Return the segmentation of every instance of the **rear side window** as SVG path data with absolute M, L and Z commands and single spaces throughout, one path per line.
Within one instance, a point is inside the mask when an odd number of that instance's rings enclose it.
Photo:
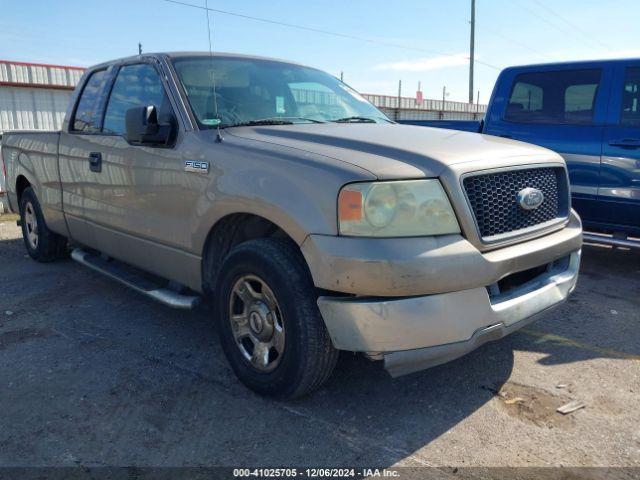
M 625 78 L 622 94 L 622 100 L 620 124 L 635 127 L 640 127 L 640 68 L 636 67 L 637 68 L 627 68 Z
M 589 124 L 593 122 L 595 102 L 601 77 L 601 69 L 591 69 L 589 70 L 577 70 L 523 73 L 516 76 L 505 114 L 505 120 L 518 123 L 561 124 Z
M 88 133 L 97 132 L 99 129 L 99 104 L 102 90 L 107 77 L 106 70 L 100 70 L 92 73 L 85 85 L 76 109 L 72 128 L 74 131 Z
M 126 111 L 134 107 L 154 105 L 157 109 L 160 123 L 166 122 L 167 114 L 171 112 L 171 107 L 160 78 L 154 67 L 148 64 L 125 65 L 120 69 L 111 92 L 109 100 L 107 105 L 103 127 L 103 131 L 108 134 L 121 135 L 125 133 L 125 125 Z

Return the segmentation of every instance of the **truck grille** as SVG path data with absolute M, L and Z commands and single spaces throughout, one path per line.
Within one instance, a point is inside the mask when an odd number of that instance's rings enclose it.
M 495 239 L 499 236 L 507 236 L 558 219 L 567 218 L 569 210 L 568 186 L 565 171 L 562 167 L 542 167 L 470 175 L 463 178 L 463 185 L 481 236 L 484 241 Z M 535 210 L 525 210 L 518 204 L 517 197 L 519 191 L 530 186 L 543 192 L 544 202 Z

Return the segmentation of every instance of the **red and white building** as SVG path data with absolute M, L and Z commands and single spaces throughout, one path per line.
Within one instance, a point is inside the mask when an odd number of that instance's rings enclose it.
M 30 63 L 0 60 L 0 132 L 8 130 L 21 129 L 57 129 L 61 127 L 71 94 L 85 69 L 77 67 Z
M 0 136 L 3 131 L 31 129 L 48 130 L 60 129 L 68 106 L 71 95 L 83 72 L 83 68 L 78 67 L 42 64 L 0 60 Z M 4 173 L 0 167 L 0 214 L 4 209 Z

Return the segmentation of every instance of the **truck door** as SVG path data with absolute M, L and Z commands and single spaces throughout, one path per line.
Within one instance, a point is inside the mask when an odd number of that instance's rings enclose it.
M 195 207 L 198 188 L 187 181 L 194 181 L 185 174 L 184 164 L 180 151 L 180 146 L 184 138 L 177 125 L 178 118 L 155 61 L 151 59 L 145 62 L 121 65 L 117 73 L 105 109 L 102 127 L 102 135 L 105 140 L 101 150 L 102 174 L 98 180 L 102 193 L 104 226 L 110 229 L 102 234 L 113 239 L 118 245 L 104 247 L 119 252 L 112 255 L 136 264 L 140 263 L 129 258 L 132 252 L 138 252 L 142 249 L 144 256 L 160 255 L 165 247 L 186 249 L 190 247 L 190 219 Z M 159 123 L 174 123 L 176 136 L 171 146 L 142 146 L 129 144 L 125 138 L 125 116 L 129 108 L 153 105 L 157 110 Z
M 609 223 L 623 225 L 623 230 L 636 235 L 640 235 L 640 62 L 619 65 L 615 72 L 608 124 L 605 129 L 602 151 L 602 166 L 598 193 L 602 204 L 609 214 Z
M 585 220 L 592 220 L 597 214 L 597 198 L 600 173 L 601 146 L 608 96 L 609 75 L 607 70 L 591 66 L 566 68 L 555 66 L 550 69 L 514 69 L 501 76 L 498 87 L 500 91 L 493 100 L 501 104 L 493 108 L 487 122 L 486 133 L 515 139 L 543 146 L 560 153 L 566 159 L 571 183 L 573 205 Z
M 178 124 L 177 110 L 154 58 L 143 58 L 131 63 L 115 64 L 103 71 L 91 73 L 77 104 L 76 112 L 71 118 L 68 130 L 61 138 L 60 165 L 65 210 L 70 231 L 74 240 L 138 267 L 184 284 L 194 285 L 193 272 L 200 269 L 199 256 L 191 253 L 191 225 L 199 192 L 204 191 L 208 176 L 186 174 L 181 152 L 186 137 Z M 175 135 L 170 146 L 130 145 L 125 138 L 125 119 L 128 108 L 155 106 L 160 123 L 174 122 Z
M 91 221 L 106 221 L 101 217 L 102 191 L 99 186 L 99 178 L 100 172 L 96 172 L 94 156 L 104 148 L 104 139 L 101 135 L 100 129 L 101 117 L 111 73 L 110 69 L 105 68 L 89 72 L 78 97 L 60 136 L 59 149 L 59 160 L 60 174 L 63 196 L 63 207 L 69 230 L 73 239 L 81 243 L 92 245 L 94 236 Z

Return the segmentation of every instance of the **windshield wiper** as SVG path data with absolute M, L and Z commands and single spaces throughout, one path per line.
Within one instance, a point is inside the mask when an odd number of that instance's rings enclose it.
M 333 120 L 330 121 L 337 123 L 379 123 L 378 120 L 393 124 L 397 123 L 387 118 L 379 116 L 371 117 L 353 116 L 342 118 Z
M 377 123 L 375 119 L 367 117 L 357 116 L 349 116 L 351 117 L 346 117 L 338 119 L 332 120 L 330 121 L 337 123 Z
M 304 117 L 273 117 L 271 118 L 259 119 L 236 123 L 234 124 L 221 125 L 221 128 L 237 127 L 244 126 L 255 126 L 278 125 L 291 125 L 297 123 L 290 120 L 295 119 L 302 120 L 313 123 L 326 123 L 322 121 Z
M 277 125 L 289 125 L 294 124 L 294 122 L 285 120 L 271 119 L 263 119 L 259 120 L 254 120 L 243 122 L 235 123 L 233 124 L 221 125 L 220 128 L 225 128 L 247 126 L 254 126 Z
M 320 120 L 304 117 L 290 116 L 292 117 L 273 117 L 276 119 L 292 119 L 301 120 L 313 123 L 327 123 L 325 122 Z

